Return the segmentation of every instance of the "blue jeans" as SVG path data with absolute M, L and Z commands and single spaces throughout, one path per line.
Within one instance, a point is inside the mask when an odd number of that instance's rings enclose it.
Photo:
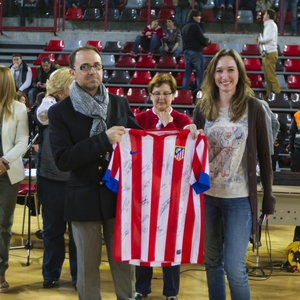
M 226 300 L 226 289 L 224 271 L 226 272 L 232 300 L 250 300 L 250 293 L 248 281 L 248 276 L 246 270 L 245 260 L 252 226 L 252 214 L 249 199 L 248 197 L 236 198 L 218 198 L 205 195 L 204 218 L 204 249 L 206 273 L 210 300 Z
M 172 53 L 168 52 L 168 53 L 164 51 L 164 45 L 163 45 L 158 48 L 160 49 L 158 49 L 161 55 L 162 56 L 166 56 L 171 55 L 177 58 L 181 55 L 182 49 L 180 46 L 177 47 L 174 53 Z M 169 51 L 171 51 L 173 49 L 174 45 L 168 45 Z
M 293 34 L 297 33 L 297 6 L 298 0 L 285 0 L 281 1 L 280 2 L 280 10 L 281 12 L 281 8 L 282 2 L 284 2 L 284 12 L 283 14 L 285 20 L 287 9 L 289 8 L 291 15 L 291 26 L 292 32 Z M 278 22 L 278 31 L 280 31 L 280 22 Z
M 173 296 L 177 296 L 179 291 L 180 273 L 180 265 L 177 266 L 163 267 L 163 295 L 167 297 Z M 136 281 L 135 285 L 137 293 L 146 294 L 151 294 L 151 281 L 153 273 L 153 267 L 146 267 L 136 266 Z
M 201 86 L 203 80 L 204 68 L 204 57 L 202 53 L 200 52 L 189 50 L 185 50 L 184 53 L 185 62 L 186 68 L 184 74 L 182 85 L 182 89 L 187 91 L 190 87 L 190 77 L 193 70 L 194 69 L 195 69 L 196 75 L 196 80 L 197 90 L 199 90 Z
M 66 190 L 66 183 L 57 181 L 48 180 L 39 176 L 37 183 L 37 189 L 39 200 L 42 205 L 43 229 L 43 236 L 44 250 L 42 272 L 44 280 L 59 280 L 65 257 L 65 241 L 64 237 L 67 222 L 64 219 L 64 206 Z M 68 222 L 69 238 L 69 249 L 70 271 L 73 284 L 77 284 L 77 261 L 76 248 L 72 233 L 72 227 L 70 222 Z
M 184 27 L 182 26 L 185 25 L 186 21 L 186 18 L 189 11 L 190 11 L 190 7 L 183 7 L 175 6 L 175 17 L 176 25 L 180 27 Z
M 29 89 L 28 94 L 28 98 L 30 105 L 31 106 L 35 104 L 36 102 L 36 98 L 39 93 L 47 91 L 44 89 L 33 87 Z
M 218 0 L 217 2 L 217 6 L 221 6 L 223 4 L 224 5 L 226 1 L 224 0 Z M 232 5 L 233 7 L 234 1 L 235 0 L 227 0 L 227 5 Z
M 156 34 L 152 34 L 151 38 L 149 39 L 147 39 L 139 35 L 136 37 L 132 50 L 135 54 L 136 52 L 137 54 L 139 45 L 144 49 L 148 49 L 150 51 L 148 52 L 153 52 L 159 48 L 161 44 L 161 42 L 159 38 L 158 38 Z

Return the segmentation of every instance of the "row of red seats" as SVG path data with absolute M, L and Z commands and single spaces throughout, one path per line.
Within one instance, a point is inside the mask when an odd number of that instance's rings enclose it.
M 300 89 L 300 75 L 296 75 L 290 74 L 292 75 L 288 75 L 287 80 L 285 80 L 283 75 L 278 75 L 279 82 L 281 86 L 281 88 L 286 89 Z M 263 80 L 263 78 L 261 74 L 247 74 L 247 75 L 251 82 L 251 88 L 258 88 L 260 89 L 264 87 Z
M 124 47 L 122 47 L 121 42 L 117 41 L 107 41 L 104 48 L 102 44 L 102 41 L 98 40 L 89 40 L 86 44 L 96 47 L 99 51 L 110 52 L 130 52 L 131 48 L 132 48 L 133 42 L 125 42 Z M 248 55 L 253 56 L 261 56 L 259 45 L 257 44 L 244 44 L 240 52 L 244 56 Z M 282 55 L 285 56 L 300 56 L 300 45 L 296 44 L 285 44 L 283 48 Z M 65 44 L 64 40 L 50 40 L 47 45 L 44 49 L 46 51 L 61 51 L 65 48 Z M 217 43 L 212 43 L 203 49 L 203 54 L 212 55 L 216 53 L 220 50 L 220 45 Z
M 118 61 L 115 63 L 114 55 L 107 54 L 102 54 L 102 59 L 104 67 L 133 68 L 143 68 L 176 69 L 185 69 L 185 63 L 184 58 L 185 57 L 181 56 L 177 64 L 176 58 L 172 56 L 160 56 L 157 63 L 154 57 L 139 56 L 137 61 L 133 57 L 125 55 L 120 55 Z M 70 54 L 66 53 L 62 53 L 58 55 L 56 60 L 54 53 L 41 53 L 38 57 L 33 63 L 33 65 L 40 65 L 43 57 L 49 57 L 51 61 L 56 63 L 62 66 L 69 66 L 69 58 Z M 262 71 L 262 66 L 260 58 L 244 58 L 243 60 L 245 67 L 247 71 Z M 299 72 L 300 68 L 300 59 L 287 59 L 284 64 L 285 72 Z

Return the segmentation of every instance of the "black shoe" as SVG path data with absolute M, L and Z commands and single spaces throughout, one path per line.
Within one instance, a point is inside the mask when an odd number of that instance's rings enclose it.
M 37 230 L 35 233 L 36 237 L 39 239 L 43 239 L 43 234 L 42 230 Z
M 44 288 L 52 288 L 56 285 L 57 281 L 55 280 L 51 280 L 51 279 L 49 280 L 44 280 L 43 285 Z
M 138 294 L 136 294 L 134 299 L 136 300 L 140 300 L 144 298 L 147 298 L 147 294 L 143 294 L 143 295 L 136 293 Z

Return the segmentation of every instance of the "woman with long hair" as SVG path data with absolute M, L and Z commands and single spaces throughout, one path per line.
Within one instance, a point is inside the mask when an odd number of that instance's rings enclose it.
M 67 223 L 64 219 L 64 204 L 66 189 L 66 181 L 69 173 L 59 171 L 55 164 L 50 145 L 49 137 L 48 118 L 48 109 L 57 102 L 61 101 L 69 95 L 69 86 L 74 80 L 67 68 L 61 68 L 52 73 L 46 83 L 47 91 L 45 96 L 36 111 L 37 123 L 39 127 L 39 145 L 37 175 L 37 191 L 40 203 L 42 204 L 43 230 L 42 235 L 43 235 L 44 249 L 42 273 L 44 279 L 43 288 L 51 288 L 55 286 L 60 277 L 63 263 L 65 258 L 65 241 L 64 236 L 66 229 Z M 77 278 L 77 266 L 76 249 L 72 233 L 72 228 L 70 223 L 68 223 L 69 237 L 69 248 L 70 270 L 72 279 L 72 283 L 76 288 Z
M 8 261 L 11 236 L 11 229 L 13 222 L 13 216 L 18 194 L 20 182 L 24 179 L 24 169 L 22 161 L 22 155 L 27 151 L 28 137 L 28 119 L 25 105 L 16 100 L 16 93 L 13 75 L 8 67 L 4 66 L 0 66 L 0 238 L 0 293 L 8 292 L 9 285 L 6 280 L 5 273 L 8 268 Z
M 257 187 L 256 170 L 257 156 L 260 166 L 260 173 L 264 193 L 262 207 L 262 212 L 267 218 L 274 213 L 275 205 L 275 198 L 272 194 L 272 174 L 271 158 L 268 140 L 268 133 L 264 109 L 251 88 L 242 59 L 234 49 L 223 49 L 216 54 L 208 65 L 202 87 L 203 97 L 199 100 L 194 111 L 193 120 L 197 127 L 203 130 L 208 140 L 209 146 L 209 164 L 211 188 L 205 192 L 204 217 L 204 249 L 206 272 L 210 300 L 226 300 L 225 272 L 228 280 L 232 300 L 251 300 L 245 261 L 250 235 L 255 239 L 257 228 Z

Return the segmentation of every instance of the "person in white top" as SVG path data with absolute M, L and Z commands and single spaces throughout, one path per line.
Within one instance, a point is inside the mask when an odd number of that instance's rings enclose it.
M 12 57 L 12 64 L 10 67 L 10 69 L 13 75 L 15 83 L 16 88 L 16 92 L 17 91 L 25 92 L 26 96 L 28 91 L 31 86 L 32 80 L 32 71 L 30 67 L 24 62 L 23 63 L 22 56 L 19 54 L 13 54 Z
M 278 29 L 276 24 L 274 21 L 276 14 L 275 10 L 269 9 L 265 13 L 263 19 L 264 25 L 264 29 L 262 37 L 256 36 L 256 43 L 265 45 L 265 54 L 262 59 L 262 63 L 264 72 L 264 77 L 266 84 L 266 90 L 265 99 L 267 99 L 270 93 L 274 92 L 275 93 L 280 93 L 281 91 L 277 76 L 276 75 L 276 63 L 278 59 L 277 41 L 278 37 Z
M 9 286 L 5 277 L 9 264 L 9 252 L 11 237 L 11 230 L 13 223 L 13 216 L 16 204 L 20 183 L 24 177 L 24 169 L 22 161 L 22 156 L 27 150 L 27 146 L 29 134 L 28 129 L 28 119 L 25 105 L 15 100 L 16 95 L 14 81 L 12 74 L 8 67 L 0 65 L 0 70 L 0 237 L 0 293 L 4 293 L 8 292 Z

